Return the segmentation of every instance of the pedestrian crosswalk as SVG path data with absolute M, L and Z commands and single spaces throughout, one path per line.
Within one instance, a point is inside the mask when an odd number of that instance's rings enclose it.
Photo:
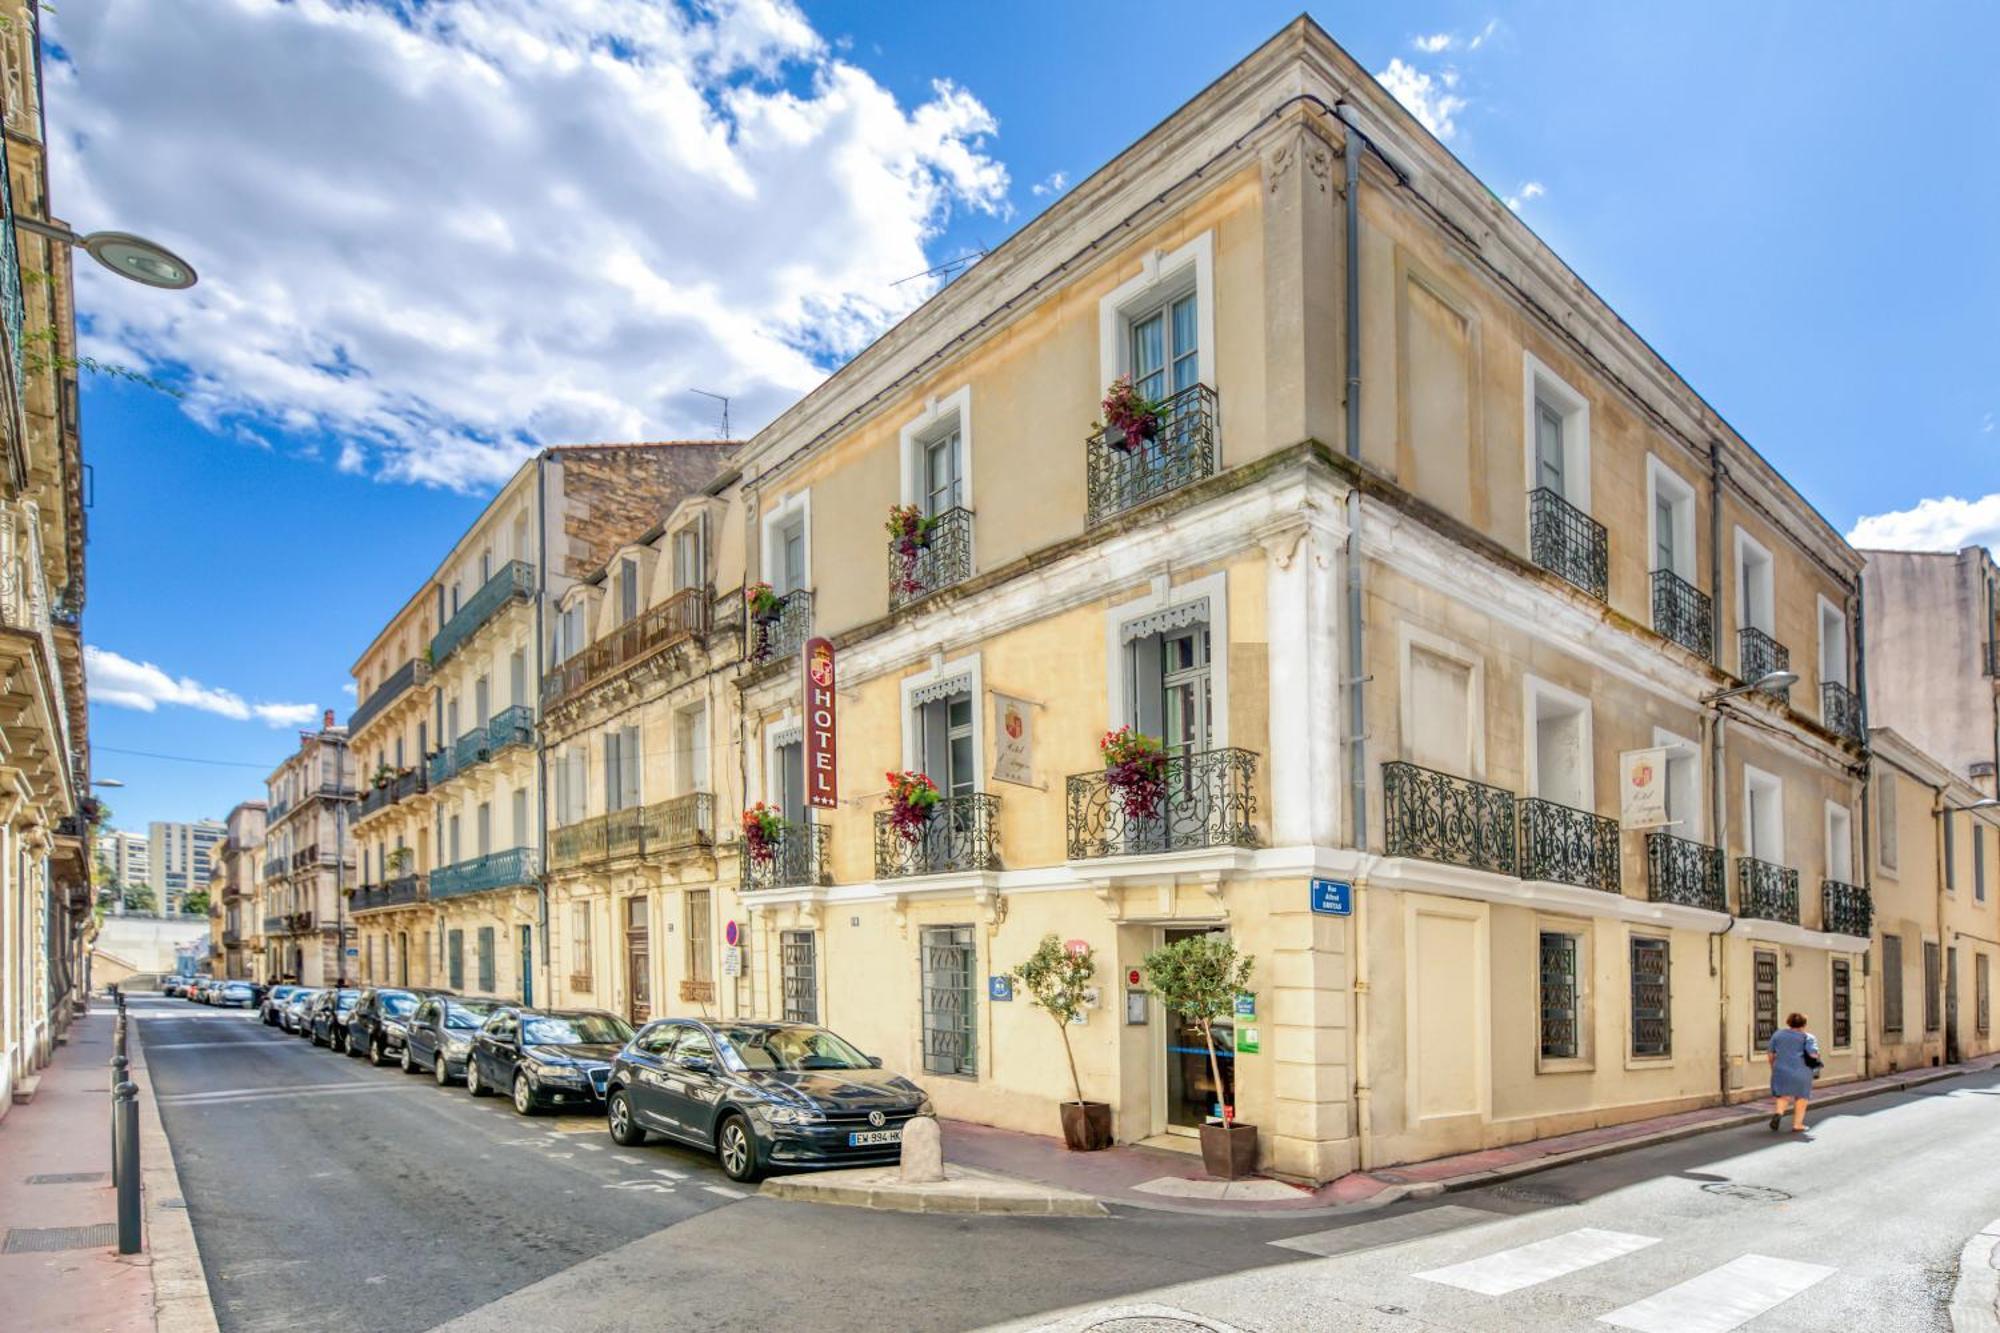
M 1645 1333 L 1726 1333 L 1784 1303 L 1833 1273 L 1832 1267 L 1758 1255 L 1745 1255 L 1649 1297 L 1600 1317 L 1600 1322 Z
M 1507 1249 L 1470 1261 L 1414 1274 L 1418 1278 L 1488 1295 L 1501 1295 L 1560 1277 L 1658 1243 L 1658 1238 L 1586 1227 L 1538 1242 Z

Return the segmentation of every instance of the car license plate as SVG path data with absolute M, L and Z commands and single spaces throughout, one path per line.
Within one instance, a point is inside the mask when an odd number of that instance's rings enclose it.
M 850 1146 L 871 1146 L 901 1143 L 901 1128 L 851 1132 L 849 1136 Z

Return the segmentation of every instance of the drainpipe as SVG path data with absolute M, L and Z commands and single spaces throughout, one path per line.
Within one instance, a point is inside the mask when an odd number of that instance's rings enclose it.
M 537 928 L 544 979 L 541 1001 L 545 1005 L 554 1003 L 548 932 L 550 914 L 547 857 L 548 826 L 545 737 L 540 722 L 540 698 L 545 669 L 546 642 L 544 616 L 548 585 L 547 558 L 547 450 L 543 449 L 536 457 L 536 523 L 537 563 L 534 625 L 535 643 L 535 672 L 532 686 L 536 723 L 536 778 L 535 801 L 537 816 Z
M 1860 736 L 1863 753 L 1860 832 L 1862 864 L 1859 879 L 1872 907 L 1873 837 L 1872 825 L 1874 780 L 1868 714 L 1865 582 L 1857 579 L 1854 597 L 1854 664 Z M 1871 1077 L 1873 1053 L 1868 1019 L 1871 985 L 1864 985 L 1861 1009 L 1861 1077 Z M 1868 979 L 1871 946 L 1863 955 L 1863 977 Z M 1850 995 L 1850 1022 L 1855 1009 Z
M 1728 890 L 1726 802 L 1725 717 L 1718 703 L 1705 708 L 1704 725 L 1710 758 L 1710 814 L 1713 842 L 1722 860 L 1724 905 L 1726 911 Z M 1711 932 L 1712 969 L 1716 978 L 1718 1003 L 1718 1083 L 1719 1105 L 1728 1106 L 1730 1058 L 1728 1048 L 1729 1012 L 1726 937 L 1734 928 L 1737 918 L 1732 914 L 1729 923 L 1719 931 Z

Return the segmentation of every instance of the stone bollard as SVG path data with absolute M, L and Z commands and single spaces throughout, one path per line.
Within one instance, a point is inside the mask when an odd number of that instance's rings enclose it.
M 900 1167 L 901 1179 L 904 1183 L 936 1183 L 944 1180 L 941 1129 L 936 1118 L 921 1116 L 907 1122 L 903 1130 Z

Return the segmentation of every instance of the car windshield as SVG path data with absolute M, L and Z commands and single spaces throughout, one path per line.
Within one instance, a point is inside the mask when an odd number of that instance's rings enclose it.
M 396 1017 L 404 1017 L 413 1012 L 417 1005 L 416 996 L 400 993 L 389 993 L 381 996 L 381 1008 L 386 1014 Z
M 631 1028 L 621 1020 L 611 1015 L 582 1014 L 578 1015 L 525 1017 L 523 1024 L 523 1039 L 526 1044 L 621 1044 L 631 1037 Z
M 870 1061 L 841 1038 L 825 1029 L 806 1025 L 789 1025 L 778 1027 L 751 1026 L 716 1029 L 725 1051 L 734 1056 L 740 1067 L 753 1071 L 799 1072 L 817 1070 L 850 1070 L 870 1068 Z
M 477 1030 L 491 1014 L 493 1006 L 473 1004 L 452 1004 L 448 1006 L 445 1018 L 445 1026 L 452 1029 Z
M 359 996 L 352 992 L 343 992 L 337 996 L 336 1001 L 337 1007 L 344 1012 L 352 1009 L 358 1002 Z

